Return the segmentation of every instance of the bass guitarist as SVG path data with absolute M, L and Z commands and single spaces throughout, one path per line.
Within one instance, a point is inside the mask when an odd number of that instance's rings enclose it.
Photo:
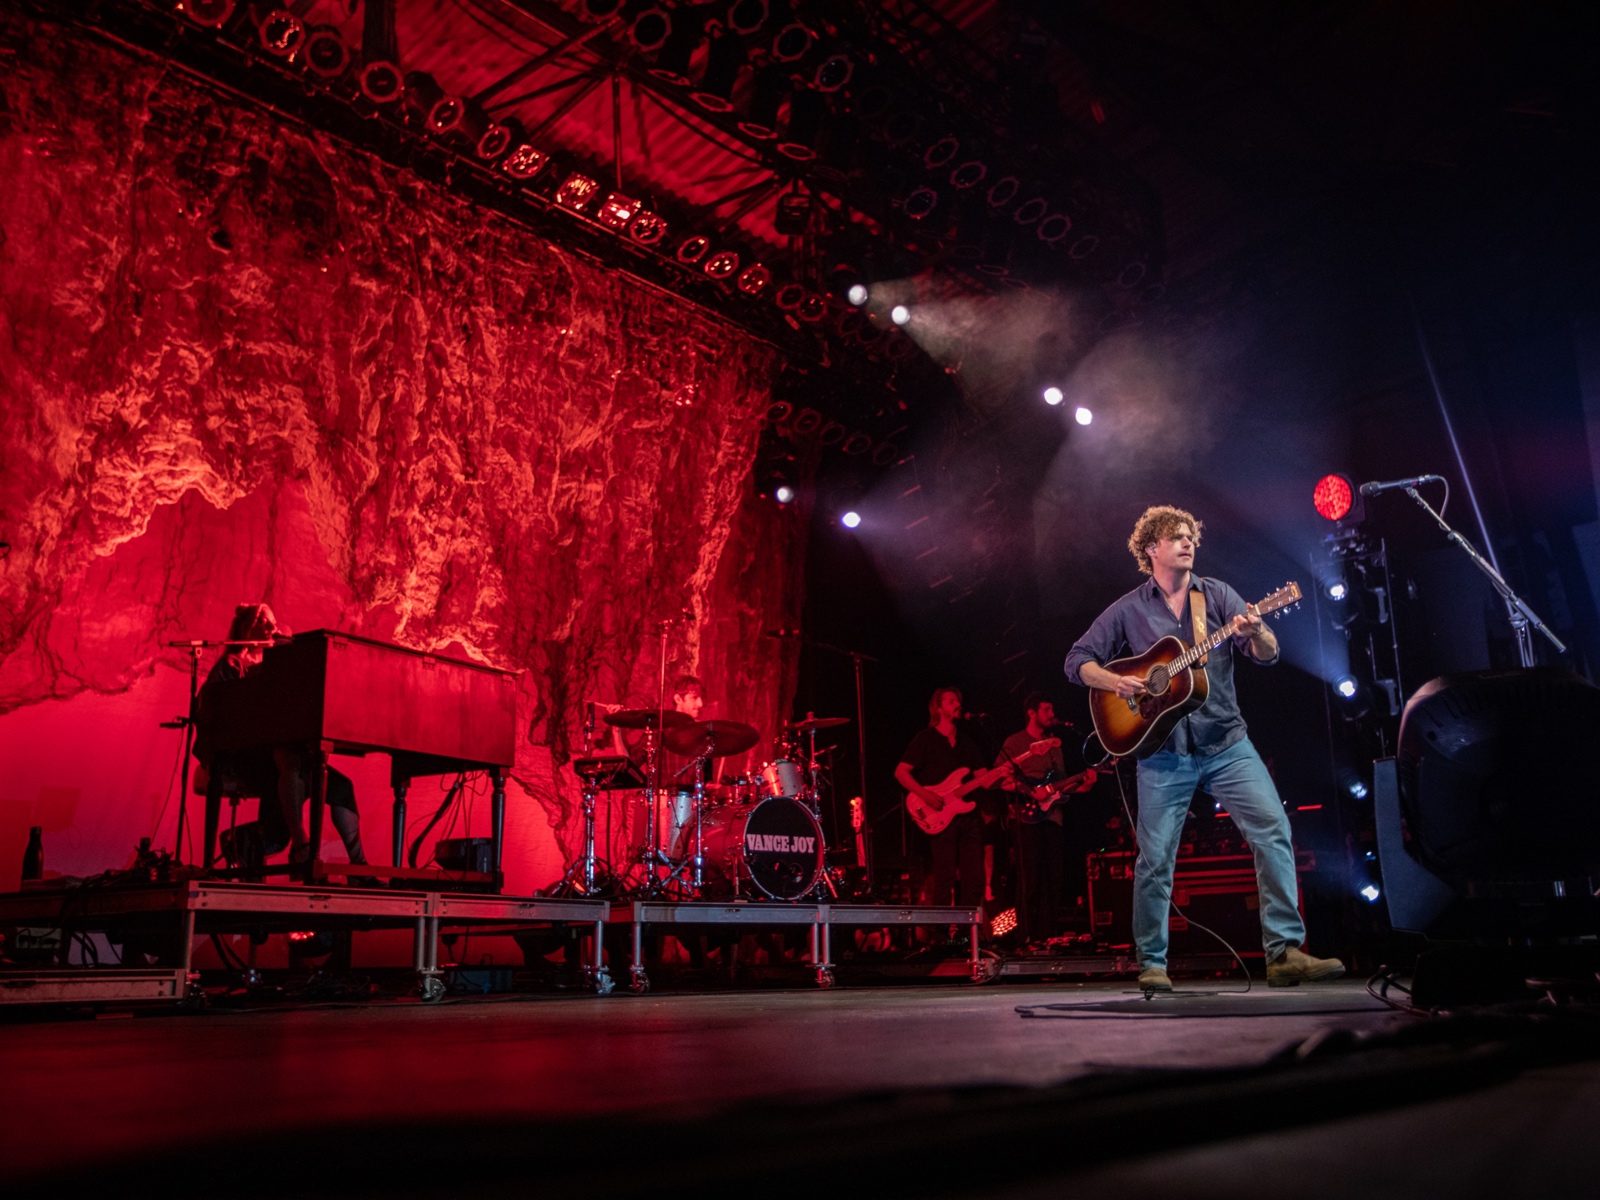
M 956 803 L 930 787 L 943 782 L 960 767 L 980 772 L 984 766 L 983 754 L 974 740 L 959 727 L 963 694 L 952 686 L 936 689 L 929 701 L 929 724 L 912 738 L 895 769 L 895 779 L 910 793 L 918 796 L 937 812 L 949 803 Z M 943 831 L 929 835 L 932 851 L 932 883 L 928 904 L 949 905 L 954 891 L 955 903 L 965 907 L 982 905 L 985 886 L 982 819 L 976 811 L 960 812 Z
M 1294 854 L 1289 823 L 1271 776 L 1249 739 L 1237 702 L 1233 678 L 1234 653 L 1265 665 L 1278 660 L 1277 639 L 1232 587 L 1218 580 L 1192 574 L 1202 526 L 1190 513 L 1172 506 L 1152 506 L 1140 516 L 1127 544 L 1147 581 L 1110 605 L 1071 649 L 1063 667 L 1069 680 L 1132 700 L 1146 691 L 1144 681 L 1105 668 L 1118 655 L 1141 654 L 1162 638 L 1175 635 L 1187 644 L 1227 625 L 1233 634 L 1202 660 L 1210 685 L 1205 704 L 1179 721 L 1166 741 L 1138 762 L 1137 859 L 1134 878 L 1133 933 L 1141 967 L 1139 985 L 1146 990 L 1167 991 L 1168 915 L 1175 865 L 1185 818 L 1195 790 L 1201 789 L 1223 805 L 1252 848 L 1256 867 L 1268 984 L 1281 987 L 1337 977 L 1345 970 L 1340 960 L 1311 958 L 1301 950 L 1306 933 L 1300 916 Z

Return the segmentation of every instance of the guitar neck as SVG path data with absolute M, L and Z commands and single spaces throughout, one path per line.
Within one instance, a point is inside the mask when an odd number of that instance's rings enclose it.
M 1170 665 L 1169 670 L 1176 672 L 1190 667 L 1202 657 L 1218 647 L 1231 636 L 1231 627 L 1225 625 L 1210 635 L 1202 642 L 1185 650 Z

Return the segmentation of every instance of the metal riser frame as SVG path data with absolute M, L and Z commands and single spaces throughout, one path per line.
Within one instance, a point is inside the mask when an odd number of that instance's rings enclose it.
M 969 930 L 969 974 L 974 982 L 988 982 L 993 974 L 980 956 L 979 941 L 982 918 L 981 909 L 937 906 L 850 905 L 826 903 L 752 902 L 720 903 L 697 901 L 638 900 L 616 904 L 611 908 L 610 921 L 631 925 L 630 990 L 644 993 L 650 986 L 644 963 L 643 940 L 646 925 L 724 925 L 754 927 L 809 925 L 811 959 L 818 987 L 829 988 L 835 983 L 831 958 L 831 930 L 832 926 L 937 926 L 966 925 Z
M 270 920 L 343 918 L 414 930 L 413 964 L 424 1000 L 442 999 L 444 989 L 437 958 L 441 928 L 475 928 L 550 923 L 591 925 L 593 950 L 583 970 L 589 986 L 600 995 L 613 990 L 603 959 L 603 933 L 610 907 L 607 901 L 381 890 L 190 882 L 185 884 L 119 889 L 36 889 L 0 895 L 0 925 L 32 925 L 84 931 L 103 928 L 121 918 L 170 914 L 179 921 L 182 955 L 179 969 L 154 974 L 177 979 L 176 995 L 152 994 L 145 980 L 129 981 L 133 992 L 122 999 L 187 999 L 196 984 L 191 958 L 198 917 L 208 933 Z M 63 970 L 27 972 L 14 987 L 0 979 L 0 1003 L 93 1002 L 106 999 L 97 972 Z

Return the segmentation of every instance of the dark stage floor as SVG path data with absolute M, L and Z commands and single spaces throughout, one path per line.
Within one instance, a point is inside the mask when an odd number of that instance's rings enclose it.
M 1342 1058 L 1307 1075 L 1219 1071 L 1263 1065 L 1285 1047 L 1332 1030 L 1406 1034 L 1424 1023 L 1383 1008 L 1349 980 L 1329 987 L 1142 1000 L 1124 985 L 967 987 L 477 1000 L 442 1004 L 323 1008 L 16 1024 L 0 1027 L 0 1073 L 9 1102 L 3 1137 L 7 1174 L 51 1191 L 174 1181 L 219 1194 L 449 1195 L 488 1191 L 549 1195 L 744 1194 L 886 1194 L 1095 1195 L 1544 1195 L 1600 1165 L 1591 1137 L 1600 1073 L 1593 1065 L 1511 1069 L 1482 1060 L 1409 1061 L 1357 1078 Z M 929 1175 L 926 1164 L 958 1152 L 958 1166 Z M 1153 1155 L 1160 1148 L 1210 1139 L 1200 1147 Z M 1331 1107 L 1299 1109 L 1308 1095 Z

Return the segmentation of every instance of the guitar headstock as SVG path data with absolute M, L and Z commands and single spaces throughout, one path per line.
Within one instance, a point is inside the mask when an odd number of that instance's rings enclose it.
M 1281 615 L 1283 611 L 1298 606 L 1303 597 L 1300 585 L 1294 581 L 1290 581 L 1254 606 L 1256 613 L 1260 616 Z

